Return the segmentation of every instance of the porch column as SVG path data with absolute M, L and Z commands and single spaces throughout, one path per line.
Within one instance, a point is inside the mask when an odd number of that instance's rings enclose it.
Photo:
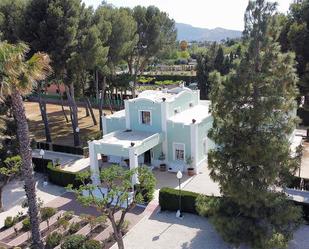
M 197 125 L 194 121 L 191 125 L 190 129 L 191 129 L 190 136 L 191 134 L 191 156 L 193 160 L 192 165 L 192 166 L 195 170 L 196 174 L 197 173 L 198 155 L 198 123 Z
M 135 152 L 134 146 L 133 148 L 132 146 L 129 150 L 129 162 L 130 170 L 137 169 L 138 167 L 138 156 Z M 134 185 L 138 183 L 138 175 L 139 174 L 135 173 L 132 178 L 132 184 Z
M 90 161 L 90 165 L 91 179 L 93 184 L 96 185 L 100 185 L 101 183 L 100 178 L 100 174 L 98 162 L 97 153 L 95 149 L 95 144 L 92 140 L 91 142 L 88 142 L 89 153 Z
M 130 121 L 130 115 L 129 104 L 129 100 L 127 99 L 128 100 L 124 100 L 125 112 L 126 128 L 126 129 L 130 129 L 131 126 Z
M 167 161 L 168 153 L 167 135 L 167 119 L 168 117 L 167 112 L 168 112 L 167 108 L 168 108 L 165 98 L 161 104 L 161 123 L 162 129 L 164 136 L 162 144 L 162 151 L 165 156 L 165 161 Z
M 107 128 L 106 115 L 104 112 L 101 118 L 102 120 L 102 126 L 103 130 L 102 128 L 103 135 L 102 133 L 103 136 L 107 134 Z

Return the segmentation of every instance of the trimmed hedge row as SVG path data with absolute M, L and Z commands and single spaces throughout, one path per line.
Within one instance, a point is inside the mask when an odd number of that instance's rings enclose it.
M 293 179 L 291 183 L 288 187 L 294 189 L 294 188 L 296 189 L 300 189 L 302 188 L 304 190 L 309 191 L 309 179 L 308 179 L 297 177 L 293 177 Z M 303 183 L 301 183 L 301 180 L 303 179 Z
M 72 154 L 79 155 L 84 155 L 88 152 L 88 148 L 86 147 L 84 148 L 71 146 L 55 144 L 51 144 L 43 142 L 37 142 L 37 147 L 38 149 L 51 150 L 56 152 L 60 152 Z
M 82 186 L 82 182 L 77 179 L 78 173 L 65 171 L 52 165 L 52 163 L 49 163 L 47 167 L 47 172 L 50 183 L 51 182 L 56 185 L 66 187 L 70 184 L 74 185 L 73 186 L 73 188 L 78 188 L 81 184 Z M 91 179 L 87 180 L 90 181 L 90 180 Z
M 297 114 L 302 121 L 301 123 L 306 126 L 309 126 L 309 111 L 304 109 L 305 108 L 300 108 L 297 110 Z
M 79 147 L 68 146 L 64 145 L 53 144 L 52 149 L 53 147 L 53 151 L 60 152 L 68 153 L 73 154 L 80 155 L 84 155 L 84 149 Z
M 161 208 L 161 210 L 177 211 L 179 208 L 179 190 L 165 187 L 160 189 L 159 194 L 159 204 Z M 189 213 L 198 214 L 196 210 L 195 203 L 196 198 L 200 195 L 197 193 L 182 190 L 181 193 L 181 211 Z
M 47 167 L 49 163 L 52 163 L 52 160 L 48 159 L 38 158 L 32 158 L 32 162 L 34 166 L 34 171 L 42 173 L 45 173 L 47 171 Z
M 159 81 L 171 80 L 172 81 L 184 81 L 188 84 L 189 83 L 195 82 L 197 81 L 197 77 L 195 76 L 178 75 L 177 75 L 154 75 L 156 76 L 152 76 L 150 77 L 155 77 L 156 80 Z
M 159 190 L 159 204 L 161 208 L 162 211 L 168 210 L 169 211 L 177 211 L 179 208 L 179 190 L 171 188 L 165 187 Z M 196 199 L 200 194 L 193 192 L 187 191 L 183 191 L 182 189 L 181 194 L 181 211 L 189 213 L 198 214 L 195 204 L 196 203 Z M 304 221 L 305 219 L 309 224 L 309 204 L 293 201 L 296 206 L 298 206 L 302 207 Z M 217 198 L 219 197 L 214 197 Z

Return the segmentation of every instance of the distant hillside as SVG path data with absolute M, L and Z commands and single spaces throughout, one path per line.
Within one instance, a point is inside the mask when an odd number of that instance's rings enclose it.
M 178 32 L 177 38 L 178 40 L 195 41 L 220 41 L 223 39 L 229 38 L 231 39 L 236 38 L 240 38 L 242 34 L 242 32 L 241 31 L 231 30 L 220 28 L 211 29 L 194 27 L 190 25 L 181 23 L 176 23 L 176 27 Z

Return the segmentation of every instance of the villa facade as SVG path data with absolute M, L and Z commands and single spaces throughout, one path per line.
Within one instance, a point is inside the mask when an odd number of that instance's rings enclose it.
M 212 126 L 213 119 L 209 110 L 210 102 L 200 100 L 199 90 L 193 90 L 183 87 L 178 87 L 170 90 L 151 90 L 140 93 L 138 97 L 133 99 L 125 100 L 125 109 L 108 116 L 103 115 L 102 119 L 104 136 L 99 140 L 89 142 L 89 146 L 90 162 L 92 174 L 92 180 L 99 184 L 99 170 L 98 155 L 106 155 L 108 162 L 117 163 L 133 169 L 141 165 L 147 165 L 151 167 L 159 167 L 160 164 L 166 164 L 167 170 L 173 172 L 184 171 L 191 167 L 197 173 L 202 166 L 206 164 L 208 151 L 215 145 L 207 136 L 209 130 Z

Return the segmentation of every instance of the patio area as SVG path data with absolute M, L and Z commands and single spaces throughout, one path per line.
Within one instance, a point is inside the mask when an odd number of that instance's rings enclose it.
M 181 180 L 181 189 L 195 192 L 207 195 L 211 195 L 218 196 L 220 195 L 219 185 L 212 180 L 209 175 L 209 171 L 206 164 L 202 166 L 200 171 L 196 175 L 189 177 L 186 172 L 183 172 L 183 176 Z M 169 172 L 168 171 L 162 172 L 159 169 L 155 168 L 153 172 L 157 180 L 155 195 L 155 199 L 159 200 L 158 199 L 159 191 L 162 187 L 178 188 L 178 180 L 175 173 Z

